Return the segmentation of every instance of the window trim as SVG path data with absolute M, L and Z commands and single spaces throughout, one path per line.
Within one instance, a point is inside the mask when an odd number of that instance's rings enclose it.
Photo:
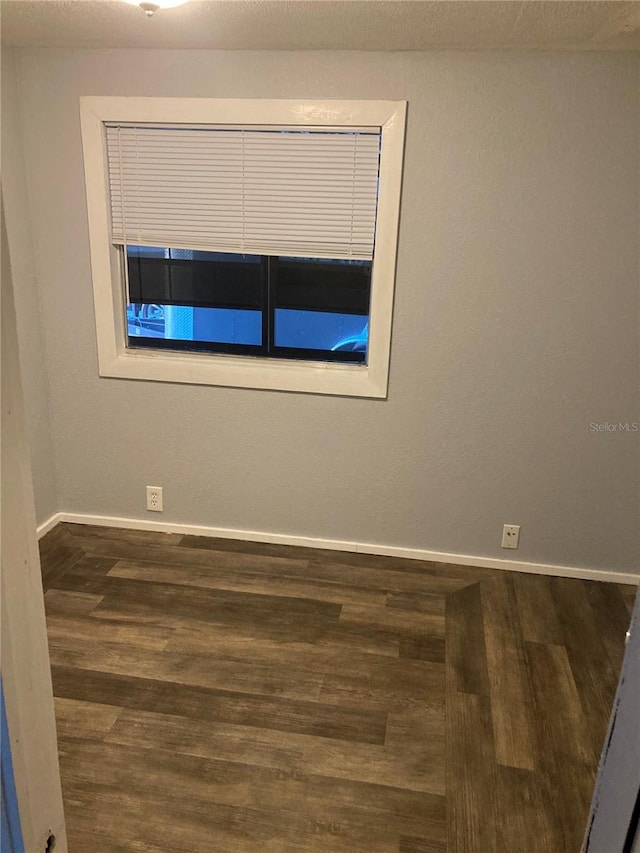
M 121 97 L 82 96 L 80 106 L 99 371 L 100 376 L 132 379 L 379 398 L 387 396 L 406 110 L 406 101 L 274 100 Z M 163 350 L 142 352 L 128 347 L 124 318 L 121 252 L 111 244 L 106 148 L 104 126 L 106 122 L 154 122 L 191 124 L 278 125 L 321 128 L 332 127 L 381 127 L 381 147 L 376 237 L 371 282 L 368 363 L 364 365 L 187 353 Z

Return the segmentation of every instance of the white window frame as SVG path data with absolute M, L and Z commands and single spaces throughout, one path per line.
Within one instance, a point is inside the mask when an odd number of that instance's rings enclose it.
M 99 369 L 100 376 L 119 378 L 379 398 L 387 396 L 406 110 L 406 101 L 274 100 L 119 97 L 81 96 L 80 107 Z M 372 268 L 367 365 L 308 361 L 128 348 L 123 295 L 122 252 L 111 244 L 107 154 L 104 125 L 109 122 L 198 124 L 254 126 L 277 125 L 322 128 L 376 127 L 382 130 L 375 248 Z

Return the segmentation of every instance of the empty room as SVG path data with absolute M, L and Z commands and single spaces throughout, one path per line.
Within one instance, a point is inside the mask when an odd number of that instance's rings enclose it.
M 640 846 L 640 406 L 640 2 L 540 0 L 2 0 L 2 853 L 572 853 L 638 853 Z

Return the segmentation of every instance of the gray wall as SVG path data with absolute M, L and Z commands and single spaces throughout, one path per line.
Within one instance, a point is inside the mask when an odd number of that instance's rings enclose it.
M 638 421 L 638 59 L 631 55 L 597 54 L 264 52 L 33 50 L 19 51 L 25 158 L 28 167 L 38 281 L 49 375 L 59 510 L 145 518 L 144 484 L 165 486 L 165 520 L 601 568 L 637 570 L 639 434 L 591 432 L 590 422 Z M 81 94 L 239 97 L 407 98 L 409 113 L 389 398 L 380 401 L 103 379 L 98 378 L 78 111 Z M 521 549 L 514 553 L 498 547 L 503 522 L 522 524 Z M 21 316 L 22 335 L 35 319 Z
M 16 74 L 14 51 L 2 45 L 2 192 L 8 214 L 7 221 L 8 242 L 12 261 L 26 420 L 35 492 L 36 516 L 39 523 L 49 518 L 57 509 L 54 461 L 49 412 L 49 394 L 35 271 L 33 243 L 20 126 L 19 92 Z

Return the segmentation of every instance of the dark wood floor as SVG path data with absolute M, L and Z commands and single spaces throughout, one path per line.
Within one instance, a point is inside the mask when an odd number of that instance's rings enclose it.
M 343 553 L 65 524 L 45 536 L 41 549 L 62 775 L 70 853 L 160 853 L 308 851 L 334 853 L 578 853 L 600 751 L 615 690 L 635 588 L 622 586 Z

